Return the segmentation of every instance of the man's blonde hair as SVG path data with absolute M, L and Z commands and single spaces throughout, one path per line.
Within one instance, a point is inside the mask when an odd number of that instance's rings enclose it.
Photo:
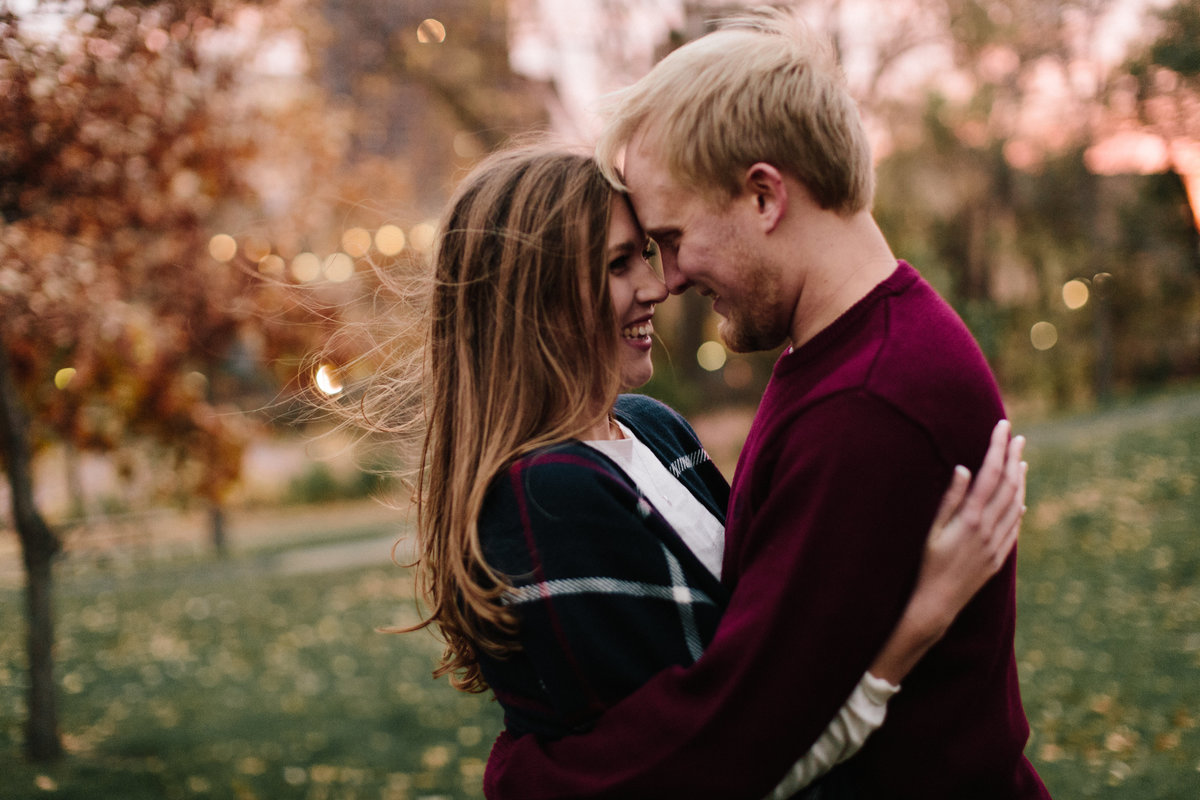
M 874 175 L 868 139 L 830 43 L 792 15 L 768 9 L 725 19 L 717 30 L 674 50 L 637 83 L 609 97 L 608 118 L 595 152 L 600 167 L 615 186 L 625 188 L 615 163 L 619 154 L 636 136 L 662 160 L 678 182 L 714 198 L 730 198 L 741 192 L 744 169 L 759 161 L 770 163 L 802 182 L 821 207 L 847 214 L 870 208 L 874 187 Z

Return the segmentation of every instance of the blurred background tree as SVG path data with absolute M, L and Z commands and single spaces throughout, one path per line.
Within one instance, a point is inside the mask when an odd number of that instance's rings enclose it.
M 503 26 L 493 26 L 499 5 L 463 2 L 464 33 L 445 46 L 446 30 L 425 22 L 415 5 L 381 18 L 371 4 L 199 2 L 113 2 L 88 0 L 0 10 L 0 118 L 0 390 L 3 394 L 4 462 L 27 571 L 30 668 L 28 753 L 38 760 L 59 755 L 52 662 L 51 562 L 61 543 L 36 509 L 30 462 L 45 445 L 110 454 L 126 479 L 153 477 L 148 502 L 203 502 L 210 508 L 214 545 L 224 550 L 224 505 L 241 476 L 244 448 L 258 425 L 242 412 L 302 383 L 295 369 L 338 320 L 308 314 L 319 304 L 291 290 L 292 284 L 346 280 L 337 252 L 346 223 L 379 200 L 427 217 L 443 203 L 453 169 L 535 120 L 528 109 L 507 96 Z M 72 506 L 81 515 L 87 506 L 76 478 Z M 330 44 L 314 57 L 313 42 Z
M 967 77 L 957 95 L 936 84 L 925 95 L 925 107 L 910 115 L 907 142 L 881 162 L 879 217 L 902 253 L 908 253 L 954 303 L 980 339 L 1010 398 L 1043 412 L 1111 399 L 1114 391 L 1159 384 L 1170 377 L 1195 376 L 1200 366 L 1195 299 L 1200 279 L 1195 226 L 1184 184 L 1185 172 L 1154 160 L 1129 144 L 1128 134 L 1141 129 L 1128 112 L 1131 65 L 1111 56 L 1113 4 L 1081 2 L 1037 3 L 946 3 L 956 71 Z M 1200 142 L 1200 125 L 1179 118 L 1162 145 L 1179 151 Z M 1153 48 L 1152 39 L 1134 43 L 1135 49 Z M 1197 181 L 1200 163 L 1189 170 Z
M 834 41 L 875 144 L 880 179 L 875 211 L 897 254 L 912 261 L 956 307 L 980 340 L 1015 409 L 1039 415 L 1087 405 L 1200 372 L 1200 314 L 1197 309 L 1196 225 L 1185 188 L 1200 181 L 1196 152 L 1200 131 L 1185 67 L 1197 2 L 1098 2 L 1094 0 L 909 0 L 887 4 L 867 0 L 794 0 L 770 5 L 796 9 Z M 632 0 L 596 0 L 577 33 L 540 4 L 512 3 L 524 31 L 570 60 L 556 68 L 534 60 L 556 86 L 581 86 L 600 91 L 618 88 L 671 49 L 709 30 L 713 18 L 748 5 L 714 0 L 643 3 Z M 687 295 L 663 307 L 659 367 L 650 389 L 689 412 L 720 403 L 754 404 L 776 354 L 736 355 L 721 349 L 707 302 Z M 573 114 L 564 129 L 594 130 L 584 98 L 558 98 Z M 601 72 L 595 86 L 565 80 L 581 62 Z M 1144 139 L 1153 138 L 1170 158 L 1147 158 Z M 597 34 L 589 23 L 607 21 L 614 26 Z M 648 59 L 641 40 L 655 42 Z
M 239 299 L 246 286 L 208 255 L 205 224 L 220 204 L 245 202 L 252 194 L 241 172 L 254 151 L 252 128 L 232 124 L 229 103 L 236 86 L 231 62 L 219 52 L 218 37 L 231 26 L 232 9 L 209 3 L 111 4 L 45 4 L 37 21 L 6 10 L 0 20 L 4 49 L 0 57 L 4 127 L 0 139 L 0 339 L 6 407 L 27 410 L 35 425 L 6 439 L 5 463 L 11 480 L 39 446 L 54 438 L 70 449 L 122 453 L 134 439 L 156 442 L 173 461 L 171 490 L 196 495 L 218 510 L 238 476 L 248 423 L 221 408 L 224 398 L 207 376 L 228 360 L 251 315 Z M 14 503 L 27 510 L 14 516 L 28 571 L 31 670 L 28 749 L 36 759 L 57 755 L 51 662 L 50 559 L 58 548 L 53 534 L 31 512 L 29 481 L 12 484 Z M 7 424 L 19 425 L 20 415 L 8 415 Z
M 773 4 L 798 9 L 834 41 L 875 143 L 879 174 L 876 214 L 897 255 L 910 260 L 949 299 L 979 338 L 1014 410 L 1032 416 L 1081 407 L 1200 374 L 1200 258 L 1195 210 L 1200 204 L 1200 127 L 1195 80 L 1198 7 L 1194 0 L 1171 3 L 1119 3 L 1090 0 L 913 0 L 891 4 L 843 0 Z M 698 297 L 685 307 L 685 323 L 662 333 L 675 353 L 658 373 L 655 388 L 684 408 L 711 404 L 713 397 L 754 401 L 771 367 L 771 356 L 748 359 L 719 351 L 708 310 Z M 704 33 L 714 12 L 738 7 L 737 3 L 684 2 L 669 47 Z

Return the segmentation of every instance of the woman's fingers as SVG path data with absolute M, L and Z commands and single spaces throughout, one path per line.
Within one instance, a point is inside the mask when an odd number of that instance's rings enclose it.
M 1011 437 L 1011 426 L 1003 420 L 994 429 L 988 452 L 973 483 L 966 467 L 956 467 L 949 487 L 944 494 L 927 541 L 917 588 L 938 600 L 945 612 L 955 615 L 984 584 L 1002 568 L 1016 542 L 1024 509 L 1027 465 L 1023 461 L 1024 437 Z
M 945 527 L 959 509 L 970 485 L 971 479 L 971 472 L 963 466 L 959 465 L 954 470 L 951 483 L 944 494 L 934 520 L 933 527 L 935 532 Z
M 1015 545 L 1018 538 L 1020 526 L 1025 512 L 1025 495 L 1028 464 L 1022 461 L 1019 465 L 1019 478 L 1018 489 L 1012 502 L 997 523 L 995 559 L 997 568 L 1002 564 Z
M 1022 458 L 1025 442 L 1024 436 L 1014 436 L 1006 447 L 1006 459 L 1001 478 L 985 505 L 981 513 L 981 523 L 985 536 L 1003 534 L 1006 530 L 1004 521 L 1013 513 L 1018 512 L 1024 503 L 1024 486 L 1025 476 Z
M 1008 458 L 1012 443 L 1010 439 L 1011 425 L 1007 420 L 1001 420 L 994 426 L 988 449 L 974 481 L 961 505 L 960 515 L 963 523 L 973 529 L 981 529 L 986 536 L 994 524 L 1006 499 L 1002 494 L 998 501 L 997 495 L 1006 491 L 1011 495 L 1014 487 L 1006 485 Z
M 1002 419 L 994 426 L 988 449 L 977 475 L 976 482 L 979 491 L 984 499 L 989 498 L 1002 479 L 1010 445 L 1011 423 L 1006 419 Z

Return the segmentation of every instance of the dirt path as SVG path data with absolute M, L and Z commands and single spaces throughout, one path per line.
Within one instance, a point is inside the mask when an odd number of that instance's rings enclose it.
M 1127 405 L 1022 426 L 1017 421 L 1018 429 L 1028 437 L 1030 448 L 1068 444 L 1084 439 L 1110 438 L 1147 429 L 1175 420 L 1200 416 L 1200 391 L 1195 390 L 1151 398 Z
M 230 569 L 280 570 L 293 575 L 390 562 L 392 544 L 408 530 L 405 513 L 370 500 L 312 506 L 230 511 L 227 521 L 229 560 L 223 564 Z M 106 519 L 65 531 L 60 573 L 137 570 L 137 565 L 183 559 L 209 558 L 212 550 L 207 514 L 161 509 L 143 513 Z M 0 588 L 17 588 L 24 582 L 18 539 L 13 531 L 0 532 Z M 397 558 L 407 558 L 407 550 L 397 552 Z M 212 561 L 215 569 L 221 569 L 222 562 Z

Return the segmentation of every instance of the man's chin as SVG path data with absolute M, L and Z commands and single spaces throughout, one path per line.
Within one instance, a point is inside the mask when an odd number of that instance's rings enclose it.
M 747 340 L 742 329 L 726 318 L 720 324 L 718 328 L 718 334 L 726 349 L 731 352 L 740 354 L 752 352 L 756 349 Z
M 754 329 L 741 325 L 733 318 L 725 317 L 718 327 L 718 334 L 727 350 L 734 353 L 743 354 L 770 350 L 784 343 L 787 338 L 786 332 L 779 335 L 774 335 L 765 330 Z

